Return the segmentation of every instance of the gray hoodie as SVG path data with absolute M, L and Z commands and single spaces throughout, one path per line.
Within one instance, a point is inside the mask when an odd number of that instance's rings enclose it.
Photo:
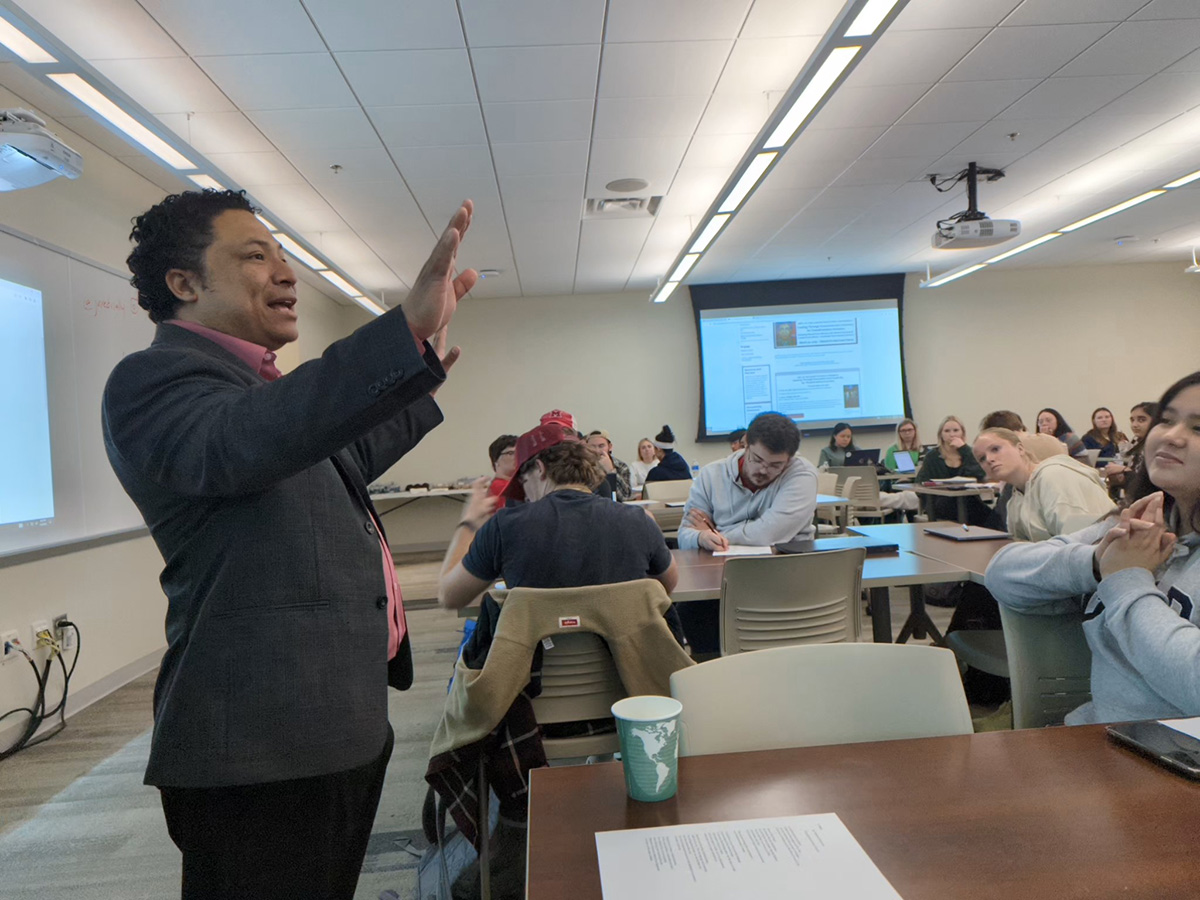
M 1084 632 L 1092 653 L 1091 684 L 1093 700 L 1066 715 L 1067 725 L 1200 715 L 1200 533 L 1180 538 L 1170 559 L 1154 573 L 1140 567 L 1121 570 L 1098 582 L 1093 573 L 1094 546 L 1117 521 L 1115 515 L 1075 533 L 1036 543 L 1016 543 L 999 550 L 986 571 L 986 586 L 1000 603 L 1022 612 L 1049 615 L 1084 608 Z
M 1008 529 L 1018 541 L 1043 541 L 1054 536 L 1072 533 L 1092 524 L 1112 511 L 1114 506 L 1097 471 L 1065 455 L 1051 455 L 1036 466 L 1023 490 L 1014 490 L 1007 504 L 1006 515 Z

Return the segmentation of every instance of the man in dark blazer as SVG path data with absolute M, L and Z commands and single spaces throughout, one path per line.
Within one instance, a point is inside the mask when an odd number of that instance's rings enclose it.
M 473 212 L 469 200 L 457 212 L 404 302 L 281 378 L 273 353 L 297 336 L 296 277 L 278 244 L 241 193 L 205 191 L 170 196 L 135 221 L 130 267 L 140 303 L 159 324 L 153 344 L 118 363 L 104 391 L 102 418 L 107 453 L 117 476 L 141 511 L 166 564 L 160 579 L 167 598 L 167 648 L 154 691 L 155 722 L 146 782 L 160 788 L 169 833 L 183 853 L 183 898 L 282 897 L 352 898 L 392 749 L 386 685 L 411 683 L 411 657 L 391 559 L 366 487 L 443 419 L 431 395 L 459 353 L 456 347 L 440 360 L 428 341 L 442 337 L 458 300 L 476 281 L 472 269 L 455 276 L 455 255 Z

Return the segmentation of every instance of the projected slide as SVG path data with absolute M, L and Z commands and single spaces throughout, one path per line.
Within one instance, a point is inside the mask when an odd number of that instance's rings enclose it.
M 903 392 L 901 376 L 898 307 L 895 299 L 836 303 L 706 310 L 700 312 L 700 332 L 707 434 L 720 434 L 742 428 L 757 414 L 770 409 L 792 417 L 802 427 L 827 427 L 840 420 L 858 424 L 887 424 L 903 417 Z
M 15 524 L 33 526 L 47 524 L 54 516 L 54 506 L 46 364 L 41 291 L 0 279 L 0 386 L 0 471 L 0 525 Z

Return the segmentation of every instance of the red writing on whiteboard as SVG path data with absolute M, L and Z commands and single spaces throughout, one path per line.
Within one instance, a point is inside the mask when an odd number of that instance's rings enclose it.
M 137 304 L 136 300 L 125 301 L 121 300 L 101 300 L 85 299 L 83 303 L 83 311 L 93 317 L 97 317 L 101 315 L 140 316 L 144 314 L 144 310 Z

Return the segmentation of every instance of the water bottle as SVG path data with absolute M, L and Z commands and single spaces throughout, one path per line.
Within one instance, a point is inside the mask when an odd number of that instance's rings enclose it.
M 700 469 L 699 464 L 693 464 L 691 468 L 691 472 L 693 480 L 697 479 L 699 475 Z

